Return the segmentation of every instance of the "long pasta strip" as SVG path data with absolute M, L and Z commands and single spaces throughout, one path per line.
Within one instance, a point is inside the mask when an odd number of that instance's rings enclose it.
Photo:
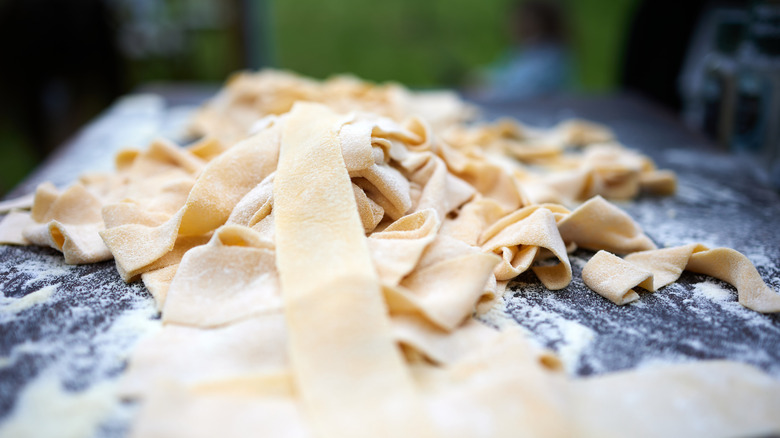
M 427 428 L 400 351 L 393 341 L 389 319 L 357 209 L 354 194 L 336 136 L 340 118 L 325 107 L 311 104 L 297 104 L 288 115 L 282 136 L 279 164 L 274 184 L 277 262 L 288 321 L 290 358 L 294 377 L 306 411 L 318 435 L 325 437 L 404 436 L 425 436 Z

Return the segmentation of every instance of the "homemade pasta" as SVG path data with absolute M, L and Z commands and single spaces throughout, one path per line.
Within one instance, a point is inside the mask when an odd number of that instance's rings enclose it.
M 160 140 L 142 151 L 129 149 L 117 155 L 114 175 L 86 175 L 65 190 L 41 184 L 32 201 L 0 204 L 14 210 L 0 225 L 3 243 L 48 245 L 62 252 L 67 263 L 89 263 L 113 258 L 124 281 L 143 280 L 162 313 L 163 330 L 138 345 L 122 381 L 123 395 L 143 401 L 132 436 L 460 437 L 685 435 L 720 436 L 780 433 L 780 383 L 751 366 L 726 362 L 681 365 L 581 379 L 567 377 L 554 353 L 538 349 L 516 329 L 494 330 L 472 319 L 474 312 L 496 304 L 510 281 L 530 269 L 551 292 L 567 287 L 574 278 L 569 254 L 577 248 L 598 251 L 581 273 L 585 284 L 617 305 L 640 299 L 634 288 L 657 291 L 677 279 L 683 270 L 707 274 L 735 285 L 742 305 L 759 312 L 780 312 L 780 295 L 766 284 L 746 257 L 733 250 L 692 245 L 659 249 L 632 218 L 606 199 L 628 199 L 643 191 L 666 195 L 675 189 L 674 173 L 657 169 L 650 159 L 622 147 L 607 128 L 577 120 L 546 130 L 531 129 L 511 120 L 466 124 L 474 111 L 451 94 L 412 93 L 397 85 L 376 85 L 345 77 L 319 82 L 280 72 L 240 73 L 194 117 L 193 130 L 205 138 L 185 148 Z

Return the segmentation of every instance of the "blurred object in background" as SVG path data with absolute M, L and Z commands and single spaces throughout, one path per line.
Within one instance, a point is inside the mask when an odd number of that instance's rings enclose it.
M 641 2 L 646 0 L 569 0 L 565 2 L 572 26 L 572 38 L 570 42 L 573 50 L 576 63 L 575 68 L 577 79 L 576 83 L 579 90 L 588 93 L 612 93 L 621 87 L 622 75 L 626 47 L 632 27 L 632 21 Z
M 3 56 L 3 66 L 0 70 L 0 151 L 3 157 L 0 167 L 0 194 L 7 190 L 77 127 L 100 111 L 122 90 L 123 74 L 120 55 L 115 43 L 114 25 L 108 6 L 99 0 L 65 1 L 24 0 L 5 0 L 0 6 L 0 52 Z
M 220 84 L 233 72 L 247 68 L 276 67 L 319 78 L 347 72 L 371 81 L 397 81 L 413 88 L 455 88 L 464 84 L 472 72 L 486 69 L 491 88 L 485 93 L 499 100 L 513 100 L 556 93 L 612 93 L 623 87 L 635 89 L 674 110 L 680 107 L 677 84 L 687 42 L 703 0 L 673 2 L 658 0 L 395 0 L 388 2 L 368 2 L 361 0 L 137 0 L 0 0 L 0 47 L 4 55 L 0 84 L 0 194 L 8 190 L 54 147 L 60 144 L 120 95 L 135 90 L 187 90 L 192 82 Z
M 339 73 L 349 73 L 373 81 L 396 81 L 415 88 L 452 87 L 459 85 L 467 72 L 477 66 L 489 63 L 506 47 L 508 37 L 506 28 L 507 0 L 399 0 L 376 2 L 361 0 L 299 0 L 293 1 L 269 0 L 269 14 L 272 25 L 274 66 L 321 79 Z
M 699 21 L 694 37 L 689 46 L 687 58 L 680 77 L 680 89 L 684 100 L 683 117 L 688 124 L 702 131 L 715 141 L 725 150 L 729 147 L 734 125 L 734 111 L 736 99 L 737 53 L 747 28 L 748 14 L 746 10 L 738 8 L 716 8 L 707 10 Z
M 562 92 L 570 88 L 571 78 L 571 67 L 567 20 L 560 5 L 551 1 L 527 0 L 515 5 L 513 11 L 509 15 L 509 26 L 512 32 L 512 45 L 506 49 L 501 58 L 482 72 L 482 82 L 474 97 L 484 101 L 509 101 Z
M 680 87 L 685 100 L 685 120 L 691 125 L 707 134 L 723 148 L 756 160 L 757 171 L 768 183 L 780 190 L 780 1 L 754 1 L 749 8 L 741 7 L 716 8 L 709 11 L 700 22 L 696 37 L 691 45 L 686 66 L 680 80 Z
M 550 0 L 546 2 L 535 0 L 397 0 L 386 2 L 367 2 L 363 0 L 298 0 L 294 1 L 268 0 L 268 13 L 273 52 L 271 65 L 321 79 L 337 73 L 350 73 L 372 81 L 397 81 L 413 88 L 450 87 L 466 86 L 476 70 L 486 68 L 517 46 L 517 11 L 527 2 L 550 4 L 563 24 L 565 44 L 570 53 L 568 77 L 572 79 L 562 91 L 611 92 L 619 85 L 622 51 L 630 17 L 637 0 Z
M 682 106 L 678 88 L 678 81 L 695 26 L 704 8 L 704 0 L 644 0 L 637 7 L 626 33 L 622 78 L 622 87 L 641 93 L 645 97 L 678 113 Z
M 117 18 L 118 42 L 125 58 L 131 86 L 150 81 L 202 81 L 223 82 L 226 76 L 248 64 L 244 31 L 249 23 L 242 21 L 250 16 L 243 14 L 246 0 L 107 0 Z M 262 35 L 252 34 L 253 38 L 261 39 Z
M 266 2 L 258 0 L 78 0 L 5 0 L 0 3 L 0 46 L 4 59 L 0 76 L 0 196 L 12 187 L 55 148 L 107 107 L 116 97 L 150 81 L 205 81 L 222 82 L 231 73 L 248 65 L 264 62 L 260 21 L 251 23 L 254 59 L 246 57 L 243 31 L 248 28 L 241 19 L 254 17 L 242 14 L 244 3 L 251 3 L 255 11 Z
M 767 172 L 770 183 L 780 190 L 780 0 L 755 2 L 750 11 L 750 20 L 745 38 L 739 48 L 737 72 L 737 96 L 734 122 L 735 126 L 731 146 L 738 153 L 747 153 L 757 157 L 758 161 Z

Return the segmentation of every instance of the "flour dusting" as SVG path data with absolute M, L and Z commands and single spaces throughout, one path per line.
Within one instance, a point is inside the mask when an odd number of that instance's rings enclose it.
M 589 328 L 572 320 L 561 320 L 559 325 L 562 336 L 561 344 L 557 350 L 561 359 L 564 364 L 567 371 L 570 375 L 575 375 L 582 354 L 593 340 L 595 336 L 595 332 Z
M 733 301 L 736 295 L 734 291 L 728 289 L 721 286 L 720 284 L 709 281 L 704 281 L 706 282 L 699 283 L 694 286 L 694 294 L 698 296 L 705 297 L 715 302 Z
M 0 436 L 43 437 L 125 436 L 133 408 L 119 401 L 113 389 L 117 378 L 122 372 L 135 344 L 141 339 L 158 331 L 161 325 L 154 301 L 141 283 L 122 283 L 112 262 L 76 266 L 63 264 L 61 255 L 49 249 L 30 247 L 0 247 L 0 292 L 0 421 Z
M 152 299 L 140 283 L 126 284 L 121 281 L 112 262 L 83 266 L 65 265 L 60 253 L 44 248 L 0 248 L 0 437 L 126 436 L 135 408 L 118 400 L 114 385 L 137 341 L 158 331 L 162 327 Z M 530 271 L 513 282 L 500 303 L 478 319 L 499 328 L 521 326 L 537 344 L 557 351 L 569 375 L 585 376 L 686 361 L 726 359 L 749 363 L 780 377 L 779 316 L 759 314 L 739 306 L 734 289 L 715 279 L 685 272 L 680 281 L 653 293 L 642 293 L 638 302 L 618 307 L 584 286 L 579 273 L 593 252 L 579 251 L 571 255 L 573 283 L 562 291 L 548 291 Z M 775 230 L 780 213 L 775 192 L 763 193 L 748 180 L 733 177 L 733 157 L 714 158 L 694 151 L 672 150 L 663 153 L 658 165 L 678 171 L 679 191 L 671 197 L 643 197 L 636 201 L 619 203 L 660 247 L 699 242 L 711 247 L 732 247 L 746 254 L 775 291 L 780 287 L 780 249 Z M 61 186 L 69 183 L 88 166 L 95 170 L 112 169 L 114 152 L 121 147 L 144 145 L 156 135 L 180 136 L 188 109 L 173 113 L 158 97 L 138 96 L 121 102 L 81 132 L 74 143 L 81 147 L 66 149 L 59 160 L 53 160 L 17 189 L 18 194 L 30 193 L 38 183 L 48 179 Z
M 549 291 L 537 282 L 514 282 L 510 286 L 501 302 L 479 317 L 483 322 L 498 328 L 519 326 L 528 334 L 530 339 L 543 347 L 555 350 L 569 375 L 577 375 L 581 362 L 596 337 L 596 331 L 565 315 L 566 304 L 556 299 L 556 292 Z M 529 299 L 540 299 L 546 302 L 544 306 L 530 304 Z M 572 264 L 582 265 L 585 261 L 573 258 Z
M 53 285 L 48 285 L 34 292 L 28 294 L 20 298 L 12 298 L 0 297 L 0 314 L 0 318 L 15 315 L 21 311 L 42 303 L 47 301 L 57 289 L 57 284 L 51 284 Z
M 15 407 L 6 421 L 0 424 L 0 436 L 19 438 L 43 438 L 47 437 L 80 438 L 92 436 L 102 421 L 110 412 L 116 398 L 116 383 L 111 381 L 104 381 L 93 385 L 84 391 L 75 392 L 66 390 L 55 373 L 47 373 L 40 376 L 25 387 L 19 396 Z

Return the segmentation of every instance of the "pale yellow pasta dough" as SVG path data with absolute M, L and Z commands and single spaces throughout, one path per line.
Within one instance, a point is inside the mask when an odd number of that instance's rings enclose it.
M 479 244 L 480 238 L 483 232 L 487 227 L 505 216 L 506 212 L 500 204 L 489 198 L 484 198 L 480 197 L 466 204 L 461 208 L 456 217 L 452 218 L 446 218 L 442 226 L 441 233 L 445 235 L 450 236 L 470 245 L 475 246 Z
M 31 215 L 36 224 L 24 228 L 22 235 L 28 241 L 35 244 L 49 246 L 63 252 L 66 263 L 91 263 L 111 259 L 111 254 L 97 233 L 104 227 L 100 211 L 102 202 L 79 182 L 61 192 L 50 185 L 43 185 L 37 192 Z
M 185 205 L 165 223 L 155 227 L 132 223 L 124 224 L 101 232 L 101 236 L 111 250 L 124 278 L 128 280 L 145 271 L 155 262 L 173 249 L 178 236 L 200 235 L 212 231 L 224 223 L 237 203 L 253 188 L 275 169 L 279 144 L 279 131 L 273 127 L 245 140 L 210 162 L 203 170 L 189 194 Z
M 574 381 L 570 385 L 571 418 L 578 426 L 578 435 L 583 436 L 606 437 L 649 437 L 668 436 L 693 437 L 771 436 L 780 433 L 780 420 L 776 417 L 780 403 L 780 382 L 750 366 L 733 362 L 711 361 L 622 372 Z
M 638 300 L 640 296 L 632 289 L 637 286 L 648 290 L 652 290 L 653 280 L 653 273 L 642 269 L 604 250 L 596 253 L 583 268 L 582 273 L 583 282 L 590 288 L 619 306 Z
M 211 390 L 201 393 L 195 389 L 190 389 L 169 385 L 150 392 L 132 431 L 132 437 L 143 438 L 198 438 L 259 436 L 270 437 L 308 438 L 315 436 L 307 426 L 299 403 L 294 399 L 282 397 L 250 397 Z
M 406 278 L 396 288 L 386 287 L 386 296 L 393 299 L 389 303 L 392 311 L 399 311 L 403 308 L 412 309 L 425 315 L 430 321 L 446 330 L 453 330 L 474 312 L 475 303 L 485 295 L 491 295 L 488 280 L 498 259 L 494 255 L 482 253 L 464 245 L 463 250 L 465 254 L 449 258 L 420 267 Z M 419 265 L 424 264 L 424 258 Z
M 490 306 L 502 305 L 501 296 L 510 281 L 530 268 L 548 289 L 563 289 L 573 280 L 568 253 L 579 247 L 599 252 L 584 266 L 582 279 L 591 288 L 619 305 L 636 299 L 635 286 L 654 291 L 676 280 L 684 269 L 707 274 L 735 285 L 741 304 L 760 312 L 780 312 L 780 296 L 767 285 L 747 258 L 733 250 L 693 244 L 660 250 L 627 214 L 604 198 L 631 198 L 644 191 L 667 195 L 675 190 L 675 174 L 657 169 L 649 158 L 622 147 L 608 128 L 578 120 L 543 131 L 509 121 L 465 124 L 473 109 L 450 94 L 412 93 L 398 85 L 376 85 L 345 76 L 320 82 L 282 72 L 239 73 L 196 117 L 192 129 L 205 138 L 184 148 L 160 139 L 143 149 L 125 149 L 116 156 L 116 173 L 86 175 L 63 191 L 50 184 L 40 185 L 33 198 L 0 204 L 0 210 L 16 209 L 0 223 L 1 242 L 46 245 L 61 250 L 67 263 L 85 263 L 114 258 L 118 272 L 128 282 L 140 277 L 162 310 L 162 329 L 136 348 L 122 382 L 122 394 L 143 403 L 131 430 L 134 437 L 288 436 L 293 437 L 513 437 L 734 436 L 780 433 L 778 381 L 748 366 L 724 362 L 687 364 L 580 379 L 566 376 L 556 354 L 537 347 L 516 329 L 493 330 L 470 316 Z
M 179 264 L 174 264 L 155 270 L 147 271 L 140 276 L 145 286 L 155 300 L 158 311 L 163 309 L 171 283 L 177 271 Z
M 16 211 L 11 211 L 5 215 L 0 223 L 0 242 L 17 245 L 27 245 L 31 243 L 23 234 L 23 230 L 31 226 L 35 225 L 35 221 L 31 217 L 30 212 Z
M 558 223 L 558 229 L 564 241 L 576 243 L 580 247 L 593 250 L 604 250 L 619 254 L 655 249 L 656 245 L 644 233 L 636 222 L 624 212 L 598 195 L 578 207 Z
M 698 245 L 692 244 L 678 247 L 667 248 L 637 252 L 628 255 L 624 259 L 641 269 L 651 272 L 653 275 L 652 285 L 648 287 L 643 286 L 646 290 L 655 291 L 677 280 L 687 265 L 692 254 Z
M 765 283 L 756 269 L 744 255 L 730 248 L 718 248 L 710 249 L 700 244 L 690 244 L 683 246 L 635 253 L 627 256 L 626 260 L 643 269 L 651 271 L 656 277 L 651 290 L 656 290 L 676 280 L 683 270 L 687 270 L 708 275 L 727 282 L 734 286 L 737 290 L 739 303 L 748 308 L 763 313 L 772 313 L 780 311 L 780 296 Z
M 0 214 L 8 213 L 17 210 L 23 210 L 30 209 L 34 202 L 35 195 L 36 194 L 32 193 L 27 195 L 16 198 L 0 201 Z
M 379 277 L 383 284 L 395 286 L 414 269 L 423 253 L 436 236 L 440 223 L 437 213 L 432 209 L 427 209 L 406 216 L 396 221 L 380 232 L 373 233 L 368 239 L 368 245 Z
M 732 284 L 737 290 L 740 304 L 755 311 L 766 313 L 780 312 L 780 296 L 764 283 L 756 269 L 743 254 L 728 248 L 720 248 L 710 249 L 700 244 L 690 244 L 676 247 L 643 251 L 630 254 L 624 260 L 605 251 L 600 251 L 588 262 L 583 270 L 583 279 L 587 286 L 618 304 L 625 304 L 639 298 L 631 289 L 637 285 L 649 291 L 655 291 L 677 280 L 683 270 L 706 274 Z
M 223 380 L 258 373 L 273 374 L 287 371 L 289 364 L 286 347 L 287 332 L 283 313 L 280 311 L 248 318 L 231 325 L 209 329 L 167 324 L 153 337 L 143 340 L 135 350 L 128 370 L 122 378 L 122 394 L 129 396 L 141 396 L 154 389 L 156 385 L 171 382 L 186 385 Z
M 428 436 L 425 418 L 415 400 L 415 390 L 399 351 L 392 341 L 388 316 L 357 212 L 353 193 L 336 134 L 344 119 L 321 106 L 297 104 L 288 116 L 282 136 L 278 170 L 274 182 L 277 261 L 288 321 L 290 361 L 297 386 L 306 412 L 319 435 L 332 437 L 363 436 L 369 428 L 378 436 Z M 334 315 L 350 315 L 336 324 L 331 323 Z M 315 171 L 308 163 L 312 160 L 321 164 Z M 304 253 L 310 254 L 306 259 L 299 257 Z M 362 384 L 355 385 L 348 383 L 356 380 Z
M 450 437 L 505 437 L 516 436 L 519 430 L 528 436 L 551 437 L 575 436 L 576 425 L 569 421 L 569 408 L 565 390 L 567 383 L 564 376 L 557 372 L 552 372 L 539 362 L 538 355 L 519 332 L 510 329 L 474 345 L 463 358 L 448 366 L 436 368 L 418 365 L 415 369 L 426 391 L 428 405 L 440 435 Z
M 393 335 L 399 343 L 413 348 L 435 363 L 444 364 L 451 364 L 471 353 L 474 345 L 478 345 L 493 339 L 497 332 L 473 319 L 466 320 L 456 331 L 447 331 L 433 325 L 420 316 L 412 314 L 401 314 L 392 317 Z
M 708 249 L 702 246 L 698 246 L 692 255 L 686 267 L 689 271 L 706 274 L 727 282 L 735 286 L 738 292 L 740 304 L 759 312 L 768 313 L 780 312 L 780 295 L 769 287 L 762 279 L 756 269 L 744 255 L 730 248 L 720 248 Z
M 477 177 L 469 175 L 466 179 L 485 195 L 483 188 L 496 187 L 508 170 L 522 184 L 524 202 L 542 203 L 546 202 L 569 203 L 586 200 L 595 195 L 618 199 L 632 198 L 642 191 L 658 194 L 672 194 L 676 187 L 676 178 L 672 172 L 657 170 L 650 159 L 625 148 L 614 140 L 614 136 L 606 127 L 580 121 L 563 122 L 550 131 L 532 129 L 509 119 L 503 119 L 493 123 L 478 123 L 468 126 L 454 125 L 442 134 L 444 139 L 461 153 L 453 153 L 453 148 L 443 147 L 439 151 L 456 174 L 466 169 L 477 170 Z M 507 184 L 502 182 L 503 190 L 490 193 L 493 198 L 505 197 Z M 502 168 L 503 172 L 485 172 L 491 165 L 493 169 Z
M 237 225 L 225 225 L 216 231 L 208 244 L 192 249 L 185 254 L 169 287 L 165 301 L 163 316 L 163 322 L 204 327 L 217 326 L 265 313 L 282 310 L 282 298 L 279 292 L 278 279 L 275 266 L 275 253 L 252 229 Z M 223 260 L 232 260 L 226 265 Z
M 492 199 L 500 205 L 504 210 L 509 211 L 528 204 L 525 194 L 519 186 L 519 182 L 510 174 L 504 171 L 501 166 L 489 161 L 481 155 L 467 156 L 443 143 L 438 147 L 438 152 L 447 164 L 452 173 L 470 184 L 484 196 Z
M 495 252 L 502 255 L 502 262 L 495 268 L 496 280 L 508 280 L 527 270 L 537 257 L 540 248 L 548 249 L 560 262 L 557 266 L 534 266 L 533 270 L 546 287 L 553 290 L 561 289 L 567 286 L 571 280 L 572 273 L 565 246 L 557 227 L 556 214 L 560 216 L 568 211 L 555 206 L 548 208 L 544 206 L 530 206 L 519 210 L 498 221 L 486 230 L 480 238 L 483 250 Z

